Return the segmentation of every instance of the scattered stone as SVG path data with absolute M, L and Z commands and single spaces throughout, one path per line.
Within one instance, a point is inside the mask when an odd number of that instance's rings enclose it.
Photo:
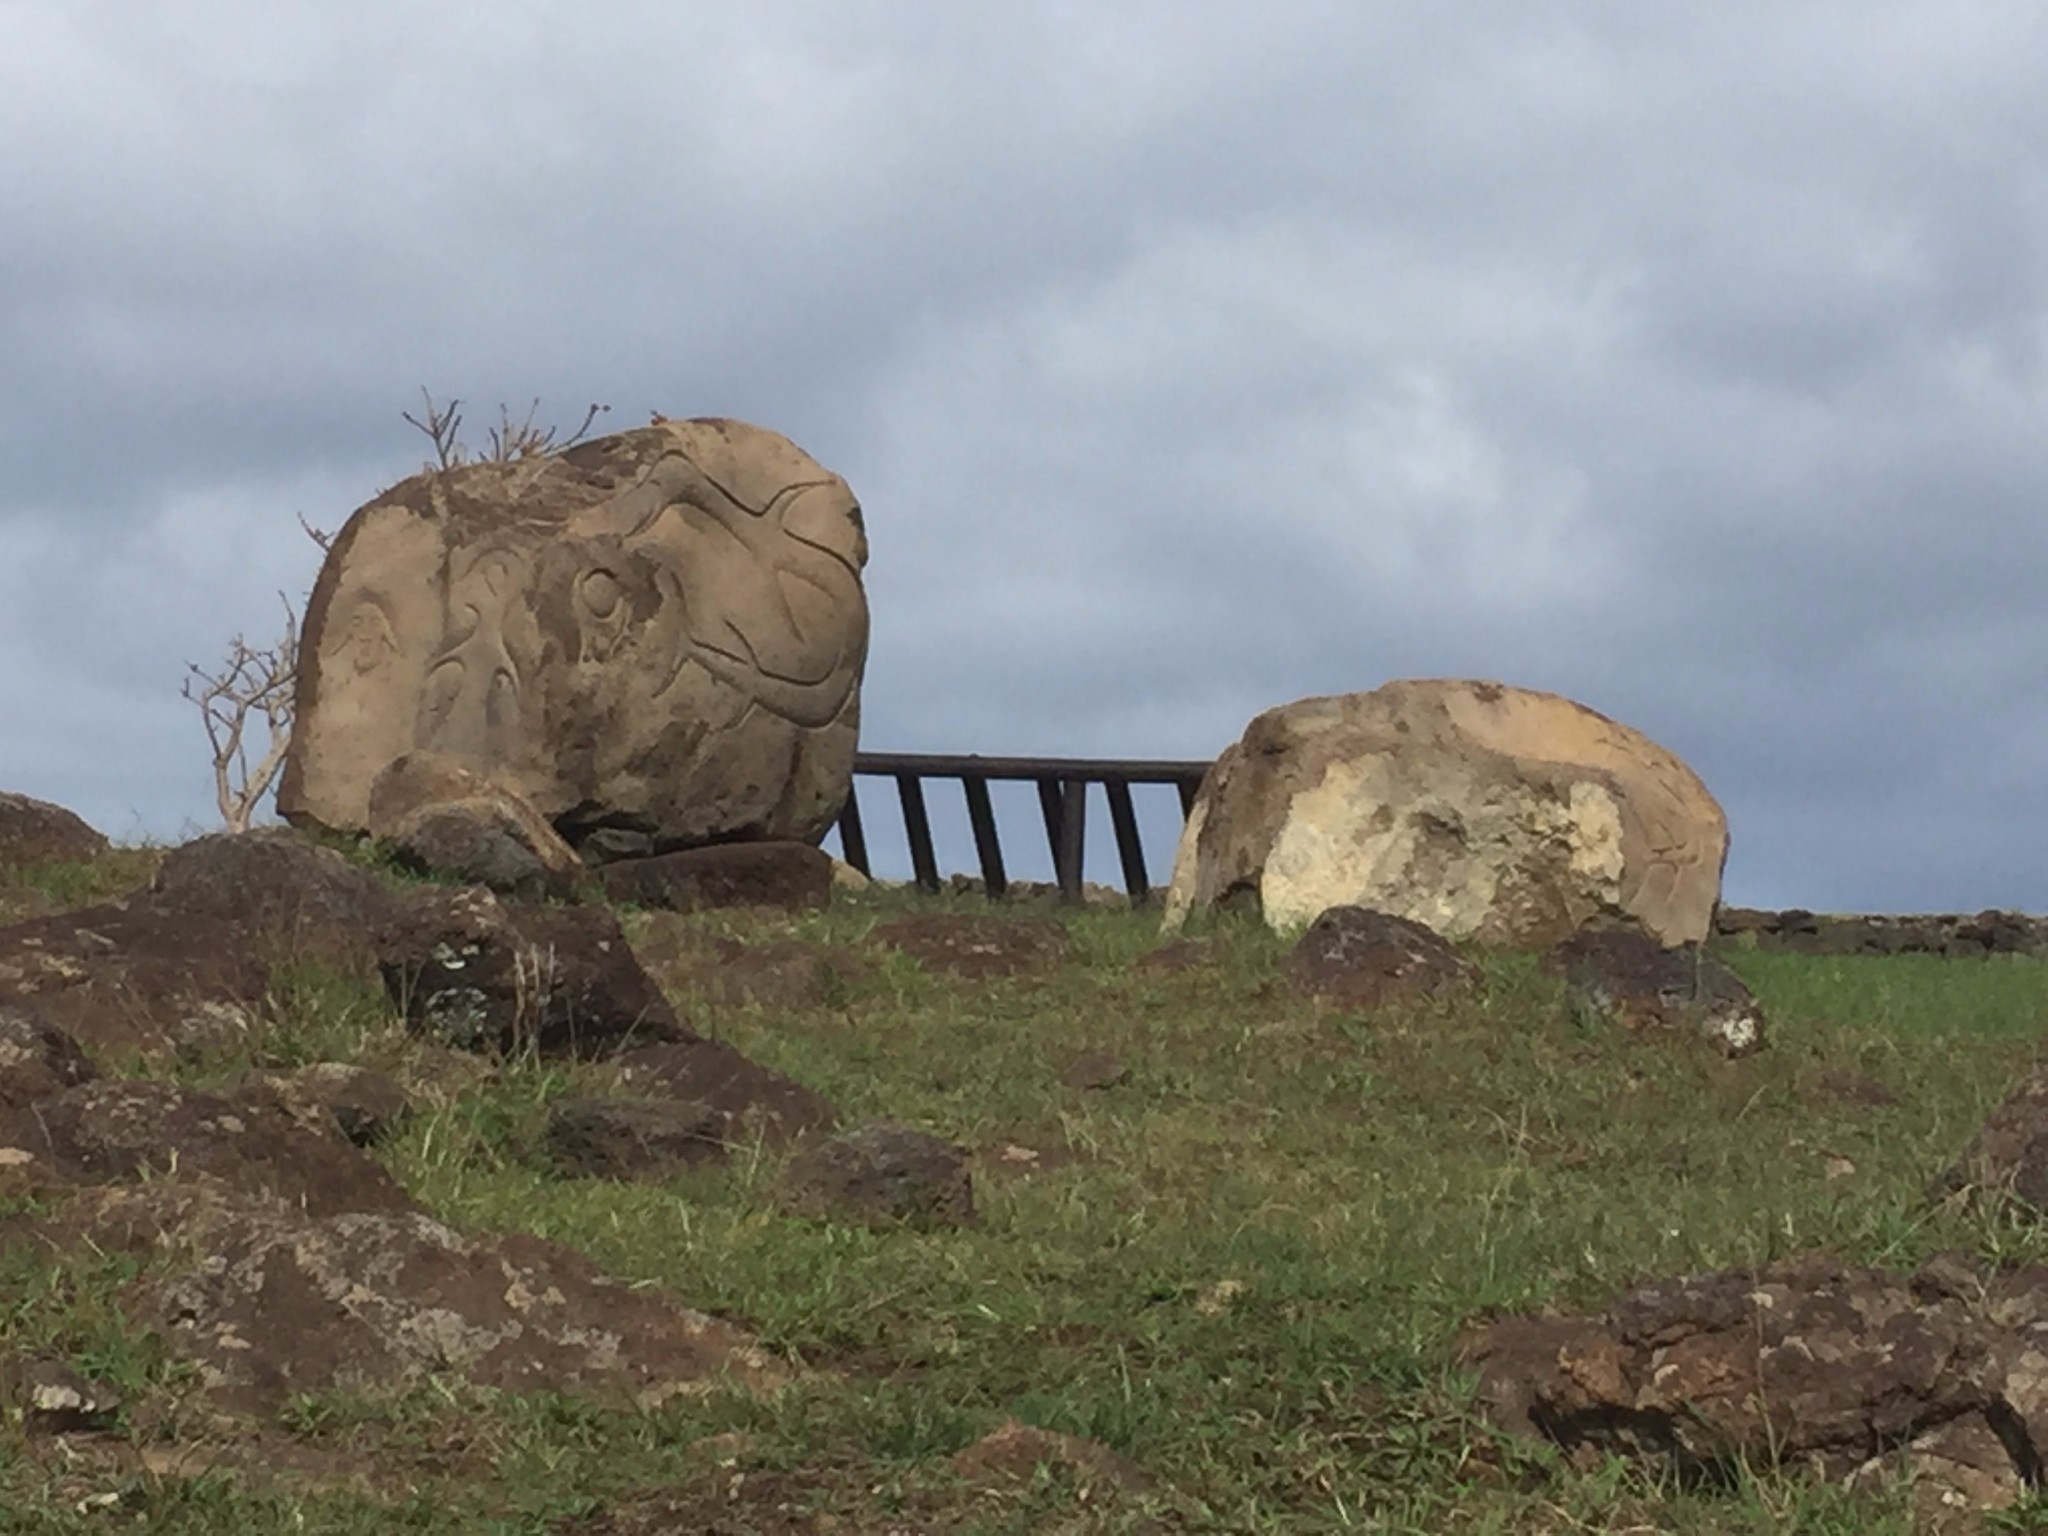
M 951 1462 L 956 1473 L 970 1484 L 983 1485 L 1032 1481 L 1041 1467 L 1059 1467 L 1072 1477 L 1082 1498 L 1103 1487 L 1143 1493 L 1155 1485 L 1139 1467 L 1095 1441 L 1031 1426 L 1010 1418 L 995 1430 L 958 1452 Z
M 317 1216 L 347 1211 L 391 1211 L 411 1208 L 411 1199 L 382 1166 L 335 1138 L 308 1129 L 276 1104 L 191 1090 L 160 1081 L 95 1081 L 68 1088 L 26 1106 L 0 1109 L 0 1148 L 24 1153 L 65 1182 L 94 1185 L 179 1174 L 212 1176 L 240 1190 L 274 1194 Z
M 23 1105 L 98 1077 L 98 1072 L 73 1037 L 46 1023 L 28 1008 L 0 1003 L 0 1109 Z
M 1074 1059 L 1062 1073 L 1060 1079 L 1064 1086 L 1078 1090 L 1106 1089 L 1129 1081 L 1130 1069 L 1122 1059 L 1113 1053 L 1102 1051 L 1088 1051 Z
M 669 1097 L 708 1107 L 719 1117 L 718 1140 L 738 1146 L 757 1138 L 765 1145 L 778 1146 L 836 1127 L 838 1112 L 824 1096 L 778 1072 L 755 1063 L 726 1041 L 698 1039 L 641 1048 L 622 1054 L 617 1063 L 619 1085 L 642 1094 L 657 1091 Z
M 165 858 L 148 886 L 146 905 L 168 917 L 217 921 L 283 945 L 288 953 L 308 953 L 338 961 L 367 961 L 372 935 L 391 915 L 394 897 L 380 878 L 287 827 L 265 827 L 244 832 L 206 835 L 174 849 Z
M 416 870 L 485 886 L 502 895 L 529 901 L 575 894 L 585 868 L 582 860 L 529 801 L 484 773 L 444 753 L 420 751 L 404 754 L 384 768 L 372 782 L 367 822 L 370 834 L 390 846 L 401 862 Z
M 790 911 L 822 909 L 829 904 L 833 885 L 831 856 L 808 844 L 778 841 L 726 844 L 604 864 L 598 874 L 606 894 L 612 901 L 677 911 L 691 911 L 706 908 L 759 907 Z
M 875 884 L 871 877 L 842 860 L 834 859 L 832 866 L 832 882 L 835 890 L 854 892 L 866 891 Z
M 387 1074 L 355 1064 L 323 1061 L 287 1071 L 254 1071 L 244 1076 L 236 1095 L 251 1102 L 272 1102 L 309 1127 L 330 1134 L 338 1134 L 353 1145 L 367 1148 L 386 1138 L 411 1117 L 412 1106 L 403 1086 Z
M 641 969 L 614 916 L 604 907 L 554 907 L 507 904 L 481 888 L 415 891 L 384 931 L 380 944 L 380 966 L 387 990 L 414 1031 L 445 1045 L 509 1055 L 530 1049 L 544 1056 L 598 1057 L 637 1044 L 674 1040 L 686 1036 L 655 982 Z
M 95 1383 L 61 1361 L 39 1356 L 15 1359 L 0 1354 L 0 1401 L 20 1414 L 21 1428 L 30 1436 L 85 1433 L 112 1429 L 123 1406 L 119 1396 L 103 1384 Z
M 903 1223 L 922 1228 L 966 1226 L 976 1221 L 967 1156 L 960 1146 L 924 1132 L 892 1124 L 870 1124 L 832 1136 L 797 1155 L 788 1172 L 788 1189 L 793 1206 L 799 1213 L 878 1226 Z
M 1449 942 L 1421 923 L 1381 911 L 1346 905 L 1322 912 L 1294 944 L 1286 963 L 1286 977 L 1294 991 L 1334 1006 L 1361 1011 L 1447 994 L 1476 984 L 1479 972 Z
M 860 510 L 847 484 L 781 435 L 734 420 L 665 421 L 514 463 L 479 463 L 414 475 L 359 509 L 333 539 L 305 613 L 295 723 L 277 802 L 293 824 L 364 831 L 374 779 L 395 758 L 426 749 L 478 767 L 533 806 L 574 847 L 600 828 L 648 834 L 657 852 L 737 839 L 819 840 L 832 826 L 851 782 L 869 617 L 860 574 L 868 553 Z
M 1248 898 L 1279 931 L 1299 927 L 1333 906 L 1358 905 L 1421 921 L 1449 938 L 1538 949 L 1559 941 L 1598 913 L 1624 913 L 1667 942 L 1697 942 L 1708 937 L 1727 849 L 1726 817 L 1702 783 L 1677 757 L 1627 727 L 1560 696 L 1477 681 L 1392 682 L 1374 692 L 1303 700 L 1259 715 L 1206 775 L 1185 828 L 1166 901 L 1165 927 L 1173 932 L 1189 912 Z
M 2041 1061 L 2025 1076 L 1995 1109 L 1956 1160 L 1930 1185 L 1929 1198 L 1939 1200 L 1977 1191 L 2014 1202 L 2036 1214 L 2048 1212 L 2048 1060 Z
M 577 1097 L 555 1100 L 549 1107 L 546 1144 L 558 1169 L 567 1175 L 610 1179 L 659 1178 L 681 1169 L 725 1160 L 725 1118 L 707 1104 L 671 1099 Z
M 783 1377 L 742 1331 L 652 1291 L 615 1280 L 569 1248 L 522 1233 L 466 1239 L 420 1212 L 356 1212 L 316 1219 L 275 1205 L 217 1202 L 191 1207 L 179 1234 L 204 1257 L 199 1263 L 141 1281 L 128 1298 L 131 1317 L 158 1332 L 174 1352 L 198 1364 L 205 1389 L 224 1408 L 266 1415 L 292 1395 L 353 1387 L 399 1386 L 432 1375 L 511 1392 L 558 1392 L 620 1398 L 649 1406 L 726 1381 L 756 1391 L 778 1386 Z
M 0 791 L 0 867 L 88 862 L 109 850 L 107 838 L 65 807 L 17 793 Z
M 1850 1266 L 1822 1256 L 1791 1261 L 1759 1271 L 1726 1271 L 1639 1288 L 1597 1316 L 1504 1316 L 1467 1332 L 1460 1355 L 1479 1370 L 1479 1401 L 1506 1428 L 1552 1441 L 1576 1457 L 1604 1452 L 1652 1458 L 1686 1481 L 1725 1479 L 1736 1466 L 1807 1465 L 1832 1478 L 1870 1475 L 1872 1461 L 1916 1460 L 1924 1471 L 1955 1475 L 1965 1497 L 1995 1503 L 2035 1476 L 2048 1442 L 2048 1358 L 2034 1341 L 2048 1322 L 2048 1266 L 2000 1272 L 1959 1256 L 1942 1256 L 1910 1275 Z
M 1571 1006 L 1586 1018 L 1636 1031 L 1686 1030 L 1707 1038 L 1729 1057 L 1751 1054 L 1765 1043 L 1764 1012 L 1745 983 L 1719 958 L 1697 945 L 1667 947 L 1638 928 L 1585 929 L 1556 946 L 1545 956 L 1545 967 L 1563 976 Z
M 1053 919 L 985 916 L 974 914 L 917 914 L 876 926 L 869 940 L 910 956 L 925 968 L 973 981 L 1045 972 L 1059 965 L 1070 951 L 1066 929 Z

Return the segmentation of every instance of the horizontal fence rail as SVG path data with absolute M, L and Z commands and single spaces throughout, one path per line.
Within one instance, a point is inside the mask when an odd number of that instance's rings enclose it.
M 990 898 L 1002 897 L 1009 884 L 989 787 L 991 781 L 1022 781 L 1035 783 L 1061 899 L 1077 903 L 1082 899 L 1082 872 L 1089 785 L 1103 786 L 1127 891 L 1134 905 L 1149 901 L 1152 893 L 1131 794 L 1133 784 L 1170 784 L 1176 786 L 1184 820 L 1210 763 L 1206 761 L 1147 761 L 863 753 L 855 759 L 855 780 L 837 823 L 845 861 L 865 875 L 871 872 L 856 783 L 862 776 L 894 779 L 918 887 L 935 893 L 942 887 L 923 789 L 925 779 L 960 780 L 985 888 Z

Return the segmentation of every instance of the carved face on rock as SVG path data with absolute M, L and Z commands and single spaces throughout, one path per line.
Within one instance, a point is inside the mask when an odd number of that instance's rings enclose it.
M 780 435 L 734 421 L 665 421 L 537 460 L 416 476 L 363 509 L 337 540 L 307 613 L 300 719 L 280 806 L 305 821 L 359 827 L 368 784 L 395 755 L 423 748 L 444 752 L 516 790 L 552 819 L 636 827 L 664 840 L 822 835 L 844 794 L 854 751 L 869 619 L 860 577 L 868 549 L 860 508 L 847 484 Z

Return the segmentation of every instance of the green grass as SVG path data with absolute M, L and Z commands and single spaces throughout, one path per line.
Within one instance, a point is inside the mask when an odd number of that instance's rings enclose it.
M 1721 1492 L 1682 1491 L 1620 1461 L 1577 1472 L 1481 1423 L 1450 1352 L 1458 1328 L 1488 1308 L 1595 1307 L 1644 1279 L 1820 1250 L 1897 1267 L 1950 1247 L 2024 1260 L 2048 1256 L 2036 1225 L 1925 1205 L 1921 1191 L 2031 1061 L 2048 997 L 2048 967 L 2022 960 L 1830 959 L 1736 953 L 1776 1027 L 1767 1051 L 1729 1063 L 1702 1046 L 1586 1029 L 1527 957 L 1488 955 L 1477 1002 L 1362 1017 L 1320 1012 L 1277 983 L 1283 945 L 1255 925 L 1217 922 L 1212 963 L 1163 977 L 1130 968 L 1157 939 L 1146 914 L 1067 913 L 1074 958 L 1051 975 L 973 986 L 861 943 L 886 915 L 974 904 L 871 893 L 802 919 L 709 914 L 693 924 L 745 940 L 792 936 L 860 952 L 865 968 L 819 1011 L 708 1010 L 679 993 L 686 1018 L 833 1098 L 849 1122 L 886 1117 L 934 1130 L 976 1150 L 979 1226 L 958 1232 L 874 1232 L 785 1216 L 773 1198 L 783 1155 L 743 1152 L 729 1167 L 642 1185 L 558 1180 L 539 1145 L 548 1100 L 597 1082 L 597 1068 L 521 1059 L 475 1090 L 439 1099 L 379 1155 L 432 1211 L 463 1230 L 518 1228 L 579 1246 L 612 1271 L 743 1323 L 800 1369 L 796 1384 L 769 1401 L 722 1394 L 639 1413 L 429 1386 L 385 1398 L 314 1397 L 243 1436 L 264 1464 L 369 1469 L 371 1488 L 339 1476 L 263 1476 L 245 1462 L 197 1476 L 63 1459 L 0 1428 L 0 1531 L 607 1531 L 600 1513 L 662 1490 L 720 1490 L 729 1530 L 1056 1530 L 1409 1531 L 1908 1532 L 1904 1491 L 1847 1492 L 1764 1470 Z M 138 1446 L 232 1448 L 236 1434 L 192 1418 L 177 1370 L 150 1340 L 128 1337 L 113 1302 L 130 1271 L 108 1260 L 31 1263 L 11 1253 L 0 1273 L 0 1348 L 45 1348 L 102 1362 L 133 1405 L 122 1435 Z M 407 1073 L 419 1054 L 378 996 L 345 977 L 304 968 L 279 981 L 274 1029 L 240 1055 L 175 1067 L 196 1082 L 341 1054 Z M 995 1492 L 966 1487 L 948 1459 L 1007 1418 L 1098 1440 L 1155 1480 L 1157 1499 L 1079 1485 L 1063 1472 Z M 1116 1052 L 1131 1076 L 1107 1091 L 1063 1088 L 1060 1071 L 1085 1049 Z M 2004 1517 L 2004 1529 L 2048 1529 L 2037 1508 Z M 1843 1083 L 1889 1089 L 1891 1105 L 1862 1103 Z M 780 1506 L 824 1510 L 837 1525 L 805 1524 Z

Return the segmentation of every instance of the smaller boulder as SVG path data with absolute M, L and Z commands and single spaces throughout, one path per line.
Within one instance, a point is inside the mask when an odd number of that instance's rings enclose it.
M 724 1117 L 707 1104 L 673 1099 L 578 1097 L 557 1100 L 549 1106 L 546 1144 L 558 1169 L 568 1175 L 613 1179 L 658 1178 L 685 1168 L 724 1161 Z
M 876 1123 L 834 1135 L 797 1156 L 787 1174 L 790 1203 L 798 1213 L 880 1227 L 905 1224 L 920 1228 L 967 1226 L 976 1220 L 967 1155 L 961 1147 L 930 1134 L 898 1125 Z
M 952 1469 L 964 1480 L 979 1487 L 1033 1482 L 1042 1468 L 1057 1467 L 1067 1471 L 1083 1499 L 1105 1489 L 1142 1493 L 1156 1486 L 1140 1468 L 1098 1442 L 1029 1425 L 1012 1418 L 953 1456 Z
M 722 844 L 606 863 L 599 869 L 600 882 L 611 901 L 678 911 L 712 908 L 757 907 L 791 911 L 822 909 L 829 904 L 833 887 L 833 860 L 820 849 L 798 842 L 772 841 Z
M 96 1078 L 99 1074 L 73 1037 L 43 1020 L 26 1007 L 0 1004 L 0 1109 L 23 1105 Z
M 109 846 L 107 838 L 66 808 L 16 793 L 0 791 L 0 867 L 86 862 L 106 852 Z
M 167 855 L 150 882 L 143 906 L 167 917 L 227 923 L 296 951 L 343 963 L 365 960 L 374 931 L 390 914 L 394 897 L 377 876 L 287 827 L 266 827 L 238 833 L 211 834 L 184 844 Z
M 583 874 L 583 861 L 539 811 L 513 790 L 445 754 L 418 750 L 395 759 L 374 780 L 370 795 L 369 830 L 411 868 L 489 887 L 500 894 L 527 900 L 572 894 Z
M 737 1146 L 757 1136 L 765 1145 L 778 1146 L 837 1126 L 838 1112 L 824 1096 L 778 1072 L 755 1063 L 724 1040 L 696 1039 L 640 1048 L 620 1056 L 617 1066 L 620 1085 L 640 1094 L 656 1093 L 708 1107 L 719 1116 L 718 1140 Z
M 1637 928 L 1584 929 L 1553 948 L 1545 958 L 1546 969 L 1563 976 L 1571 1006 L 1583 1017 L 1634 1031 L 1684 1029 L 1708 1039 L 1728 1057 L 1748 1055 L 1765 1044 L 1765 1023 L 1762 1009 L 1745 983 L 1719 958 L 1696 944 L 1667 947 Z
M 640 966 L 615 917 L 603 907 L 551 907 L 508 904 L 482 888 L 415 891 L 381 934 L 379 964 L 388 991 L 412 1030 L 448 1046 L 510 1055 L 529 1048 L 544 1056 L 600 1057 L 630 1046 L 688 1037 L 655 983 Z
M 1362 907 L 1334 907 L 1320 914 L 1295 943 L 1286 963 L 1287 980 L 1297 992 L 1338 1007 L 1365 1011 L 1458 991 L 1476 983 L 1478 972 L 1447 940 L 1417 921 Z
M 1061 1074 L 1060 1081 L 1064 1086 L 1078 1090 L 1094 1090 L 1107 1089 L 1126 1083 L 1130 1076 L 1130 1069 L 1120 1056 L 1106 1051 L 1092 1050 L 1083 1053 L 1072 1061 Z

